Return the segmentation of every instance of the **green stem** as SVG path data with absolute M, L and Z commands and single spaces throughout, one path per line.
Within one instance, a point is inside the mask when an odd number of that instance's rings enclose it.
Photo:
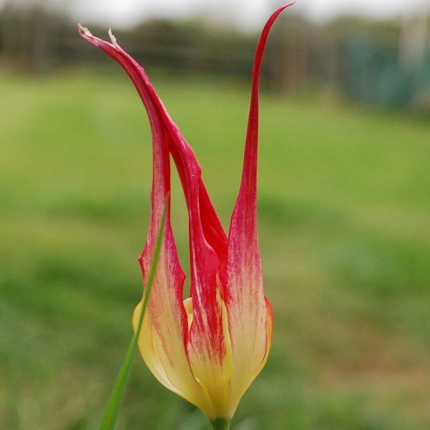
M 222 418 L 218 418 L 210 423 L 213 425 L 213 430 L 230 430 L 230 425 L 231 421 L 227 421 L 226 419 Z

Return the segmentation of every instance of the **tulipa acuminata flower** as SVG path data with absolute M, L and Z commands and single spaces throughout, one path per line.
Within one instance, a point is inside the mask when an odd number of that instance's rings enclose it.
M 224 231 L 201 178 L 201 169 L 192 150 L 165 109 L 142 67 L 118 45 L 114 36 L 109 31 L 111 43 L 95 37 L 86 29 L 80 26 L 80 33 L 87 40 L 107 53 L 123 67 L 132 80 L 146 108 L 153 137 L 153 180 L 151 198 L 151 215 L 149 231 L 143 252 L 139 260 L 146 283 L 166 200 L 170 202 L 170 154 L 173 159 L 180 177 L 185 197 L 189 220 L 190 274 L 190 296 L 183 301 L 183 287 L 185 275 L 180 266 L 170 220 L 170 207 L 168 210 L 161 251 L 150 297 L 139 340 L 139 349 L 146 364 L 158 380 L 166 387 L 198 407 L 214 423 L 229 423 L 242 396 L 266 363 L 271 343 L 273 320 L 271 305 L 264 295 L 257 232 L 256 198 L 257 194 L 258 106 L 260 72 L 263 53 L 271 26 L 288 4 L 275 11 L 264 27 L 257 46 L 253 71 L 252 90 L 241 183 L 238 196 L 232 216 L 228 236 Z M 136 327 L 141 307 L 141 302 L 136 308 L 132 326 Z

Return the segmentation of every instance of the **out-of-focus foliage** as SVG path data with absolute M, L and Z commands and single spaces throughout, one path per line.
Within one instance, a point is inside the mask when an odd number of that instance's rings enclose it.
M 342 17 L 326 23 L 311 22 L 289 10 L 277 23 L 271 37 L 263 74 L 265 84 L 276 92 L 293 92 L 323 89 L 361 103 L 412 109 L 424 112 L 430 112 L 430 25 L 427 17 L 419 17 L 403 22 L 399 20 L 383 22 L 354 17 Z M 240 75 L 249 77 L 257 34 L 245 33 L 230 27 L 201 20 L 177 21 L 154 18 L 126 31 L 114 31 L 121 45 L 147 67 L 161 68 L 175 74 L 181 71 L 195 71 L 220 74 Z M 76 37 L 76 26 L 64 15 L 60 16 L 52 9 L 44 8 L 37 2 L 32 2 L 26 7 L 18 3 L 10 2 L 0 11 L 0 58 L 3 63 L 38 73 L 52 71 L 53 67 L 67 63 L 107 61 L 106 57 L 96 52 Z M 106 29 L 91 25 L 92 32 L 100 35 L 107 34 Z

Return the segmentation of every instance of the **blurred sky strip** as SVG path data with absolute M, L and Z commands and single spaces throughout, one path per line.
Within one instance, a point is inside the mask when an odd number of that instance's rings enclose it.
M 67 12 L 73 18 L 79 21 L 95 21 L 112 26 L 125 28 L 139 22 L 143 19 L 156 17 L 187 18 L 193 16 L 209 18 L 217 21 L 221 21 L 244 28 L 255 29 L 261 27 L 269 13 L 285 2 L 281 0 L 218 0 L 214 1 L 198 0 L 82 0 L 70 1 L 66 0 L 0 0 L 0 7 L 8 3 L 16 5 L 20 3 L 27 6 L 32 3 L 47 4 L 62 12 Z M 361 15 L 378 19 L 393 18 L 401 16 L 406 17 L 428 12 L 430 8 L 430 0 L 362 0 L 358 1 L 342 0 L 296 0 L 295 11 L 312 20 L 323 20 L 330 19 L 338 15 Z

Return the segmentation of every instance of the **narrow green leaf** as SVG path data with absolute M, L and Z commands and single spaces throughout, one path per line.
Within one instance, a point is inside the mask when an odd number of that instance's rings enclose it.
M 136 349 L 144 317 L 153 283 L 155 272 L 160 255 L 162 240 L 166 219 L 168 202 L 166 201 L 165 207 L 159 231 L 147 282 L 146 291 L 143 298 L 142 308 L 138 325 L 129 346 L 117 379 L 112 391 L 100 426 L 100 430 L 112 430 L 114 429 L 118 414 L 124 395 L 130 372 L 133 356 Z

